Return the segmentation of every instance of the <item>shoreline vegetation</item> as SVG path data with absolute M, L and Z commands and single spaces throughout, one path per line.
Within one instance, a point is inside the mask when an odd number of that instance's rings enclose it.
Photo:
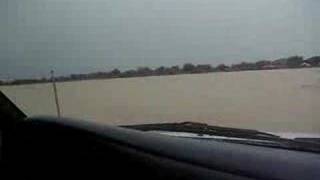
M 316 56 L 305 59 L 301 56 L 291 56 L 291 57 L 274 60 L 263 60 L 255 62 L 242 62 L 238 64 L 234 64 L 230 65 L 221 64 L 217 66 L 213 66 L 209 64 L 199 64 L 195 65 L 191 63 L 185 63 L 182 67 L 178 66 L 174 66 L 168 67 L 161 66 L 153 69 L 148 67 L 137 67 L 139 68 L 123 71 L 118 70 L 120 69 L 113 69 L 112 71 L 100 72 L 96 72 L 85 74 L 71 74 L 67 76 L 59 76 L 55 77 L 55 81 L 58 82 L 76 81 L 83 80 L 109 79 L 116 78 L 127 78 L 136 77 L 157 76 L 174 75 L 183 74 L 198 74 L 203 73 L 224 72 L 247 71 L 261 70 L 284 69 L 309 68 L 316 67 L 320 67 L 320 56 Z M 51 82 L 52 78 L 42 78 L 38 79 L 34 78 L 35 79 L 17 79 L 9 81 L 0 81 L 0 86 L 9 85 L 20 85 L 29 84 L 46 83 Z

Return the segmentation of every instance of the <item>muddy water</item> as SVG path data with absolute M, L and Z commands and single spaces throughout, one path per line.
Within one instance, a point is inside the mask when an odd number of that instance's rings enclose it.
M 194 121 L 215 125 L 257 129 L 266 131 L 287 132 L 320 133 L 320 69 L 315 68 L 311 69 L 279 70 L 201 74 L 121 79 L 97 80 L 57 83 L 60 102 L 63 116 L 79 118 L 109 124 L 117 125 L 147 123 Z M 0 87 L 19 107 L 29 115 L 55 115 L 56 113 L 52 88 L 51 84 L 39 84 L 4 87 Z

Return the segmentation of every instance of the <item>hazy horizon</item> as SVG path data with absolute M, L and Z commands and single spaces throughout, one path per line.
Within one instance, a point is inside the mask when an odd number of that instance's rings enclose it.
M 145 66 L 153 67 L 179 65 L 188 62 L 196 64 L 209 64 L 216 65 L 222 63 L 229 64 L 244 61 L 256 61 L 266 59 L 274 59 L 296 55 L 307 57 L 320 55 L 320 11 L 320 1 L 314 0 L 224 0 L 178 0 L 174 1 L 164 0 L 151 1 L 147 0 L 134 1 L 130 0 L 39 0 L 20 1 L 16 0 L 5 0 L 0 2 L 0 20 L 4 26 L 0 30 L 0 79 L 16 78 L 47 77 L 51 69 L 55 70 L 58 75 L 65 75 L 73 73 L 83 73 L 97 71 L 105 71 L 117 68 L 122 70 Z

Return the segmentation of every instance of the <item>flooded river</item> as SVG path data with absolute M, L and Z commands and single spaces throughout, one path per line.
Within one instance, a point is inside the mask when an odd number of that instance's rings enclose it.
M 284 132 L 320 133 L 320 68 L 306 69 L 257 71 L 199 74 L 135 78 L 66 82 L 57 84 L 59 98 L 63 116 L 79 118 L 113 125 L 170 122 L 194 121 L 216 125 L 255 129 L 267 131 Z M 0 87 L 2 91 L 28 115 L 56 115 L 53 92 L 51 84 L 34 84 L 36 85 L 4 86 Z

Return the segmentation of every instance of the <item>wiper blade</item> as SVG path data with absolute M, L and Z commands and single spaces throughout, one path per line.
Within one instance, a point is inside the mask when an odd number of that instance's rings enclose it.
M 282 139 L 278 141 L 240 141 L 226 140 L 223 142 L 230 142 L 244 144 L 252 145 L 269 147 L 286 149 L 293 150 L 309 152 L 313 152 L 320 153 L 320 144 L 317 144 L 309 142 L 305 142 L 287 139 Z
M 150 124 L 135 125 L 125 126 L 121 126 L 123 127 L 143 131 L 173 132 L 190 133 L 196 134 L 196 136 L 186 138 L 196 139 L 209 140 L 207 141 L 213 140 L 217 141 L 228 142 L 251 145 L 278 148 L 293 150 L 311 152 L 320 152 L 320 145 L 311 140 L 307 141 L 305 138 L 287 139 L 276 135 L 258 131 L 257 130 L 243 129 L 215 126 L 211 126 L 206 124 L 190 122 L 184 122 L 182 123 L 172 123 Z M 206 138 L 208 136 L 212 136 L 229 137 L 231 138 Z M 167 132 L 163 134 L 168 134 Z M 185 138 L 184 136 L 179 136 Z M 317 140 L 320 142 L 320 139 Z
M 299 138 L 294 138 L 295 141 L 307 143 L 311 143 L 320 145 L 320 138 L 301 138 L 297 137 Z
M 202 135 L 213 135 L 218 136 L 233 137 L 251 139 L 269 140 L 272 139 L 280 139 L 280 136 L 275 135 L 258 131 L 257 130 L 243 129 L 231 128 L 227 127 L 213 126 L 207 125 L 207 124 L 191 122 L 184 122 L 180 123 L 172 123 L 150 124 L 135 125 L 127 126 L 121 126 L 123 127 L 144 131 L 159 131 L 180 132 L 184 132 L 197 134 L 201 136 Z

